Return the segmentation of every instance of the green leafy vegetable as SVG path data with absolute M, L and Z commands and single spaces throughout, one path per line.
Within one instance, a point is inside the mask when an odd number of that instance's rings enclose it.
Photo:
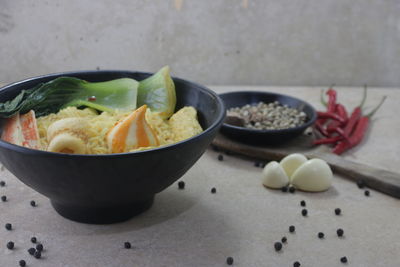
M 29 91 L 24 90 L 12 100 L 8 101 L 4 103 L 0 103 L 0 112 L 1 110 L 0 116 L 5 118 L 10 117 L 15 114 L 18 110 L 20 110 L 23 103 L 29 93 Z
M 137 102 L 139 107 L 145 104 L 154 112 L 159 112 L 161 117 L 165 118 L 169 118 L 174 112 L 176 103 L 176 97 L 175 86 L 173 81 L 170 76 L 170 70 L 169 66 L 165 66 L 156 73 L 144 80 L 140 81 L 138 92 L 138 97 Z
M 24 90 L 12 100 L 0 104 L 0 117 L 6 118 L 11 116 L 18 112 L 25 113 L 32 109 L 35 111 L 37 117 L 57 112 L 62 108 L 69 106 L 87 106 L 102 111 L 112 111 L 116 109 L 127 110 L 131 110 L 136 109 L 137 91 L 139 83 L 131 78 L 124 78 L 103 82 L 97 82 L 93 83 L 71 77 L 59 77 L 49 82 L 40 84 L 33 88 L 28 90 Z

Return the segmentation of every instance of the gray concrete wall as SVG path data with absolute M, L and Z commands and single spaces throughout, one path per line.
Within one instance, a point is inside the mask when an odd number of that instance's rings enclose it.
M 0 82 L 10 82 L 35 75 L 70 70 L 93 69 L 125 69 L 153 71 L 168 63 L 172 68 L 174 75 L 206 84 L 293 85 L 327 85 L 333 83 L 346 86 L 359 86 L 366 83 L 372 86 L 400 86 L 400 1 L 392 0 L 189 0 L 70 0 L 66 1 L 56 0 L 0 0 Z

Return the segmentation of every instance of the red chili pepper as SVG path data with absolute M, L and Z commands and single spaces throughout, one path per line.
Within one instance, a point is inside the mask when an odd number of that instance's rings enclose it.
M 341 104 L 336 104 L 335 112 L 346 121 L 345 122 L 346 124 L 348 120 L 348 116 L 346 108 Z M 335 120 L 332 121 L 327 124 L 326 129 L 328 133 L 332 133 L 336 131 L 337 128 L 341 126 L 341 124 L 339 121 Z
M 339 141 L 343 140 L 343 137 L 341 136 L 334 136 L 336 137 L 324 138 L 318 139 L 313 141 L 314 146 L 315 145 L 326 144 L 333 144 L 338 142 Z
M 338 115 L 344 119 L 346 122 L 348 119 L 348 114 L 346 108 L 345 109 L 344 105 L 340 104 L 336 104 L 336 109 L 335 109 Z
M 329 133 L 328 133 L 323 125 L 324 121 L 323 123 L 323 120 L 317 120 L 315 124 L 315 128 L 323 135 L 327 137 L 329 136 Z
M 327 107 L 328 103 L 327 102 L 324 98 L 324 95 L 325 93 L 323 89 L 321 91 L 320 98 L 321 104 L 326 107 Z M 335 85 L 336 84 L 332 84 L 329 89 L 333 90 L 333 88 Z
M 343 129 L 339 127 L 337 127 L 334 131 L 334 133 L 336 133 L 341 137 L 347 141 L 349 141 L 349 135 L 347 135 L 345 134 Z
M 367 129 L 369 121 L 369 117 L 361 117 L 358 121 L 356 127 L 352 136 L 351 135 L 348 141 L 342 141 L 337 144 L 332 151 L 334 153 L 338 155 L 342 154 L 342 153 L 358 144 L 362 139 L 364 135 L 364 133 Z M 356 138 L 357 135 L 357 140 Z
M 364 91 L 362 100 L 359 106 L 356 107 L 353 111 L 347 124 L 344 129 L 344 134 L 347 136 L 349 136 L 352 132 L 357 122 L 361 116 L 362 114 L 362 108 L 365 102 L 367 94 L 367 86 L 365 85 L 364 87 Z
M 338 143 L 333 150 L 333 153 L 338 154 L 338 155 L 351 148 L 357 145 L 363 140 L 365 133 L 368 128 L 370 118 L 371 118 L 380 107 L 382 105 L 386 98 L 386 97 L 387 96 L 383 97 L 381 101 L 376 108 L 371 111 L 368 115 L 364 116 L 363 116 L 358 120 L 355 128 L 348 141 L 343 141 Z
M 352 133 L 354 127 L 359 119 L 360 119 L 361 115 L 361 109 L 358 105 L 353 111 L 345 127 L 344 128 L 344 133 L 347 137 L 348 136 Z
M 328 102 L 327 111 L 333 113 L 335 111 L 336 103 L 337 92 L 331 88 L 327 91 L 326 95 L 327 93 L 328 97 Z
M 331 113 L 334 114 L 334 110 L 336 105 L 336 97 L 337 93 L 336 92 L 333 88 L 334 84 L 333 83 L 326 93 L 328 96 L 328 104 L 324 99 L 324 93 L 322 89 L 321 94 L 321 103 L 325 106 L 327 106 L 327 113 Z M 324 126 L 324 125 L 327 120 L 332 118 L 332 116 L 325 117 L 323 118 L 318 116 L 318 118 L 315 124 L 315 128 L 323 135 L 327 137 L 329 136 L 329 135 Z
M 327 126 L 326 125 L 326 130 L 328 133 L 329 134 L 335 133 L 338 128 L 342 125 L 339 121 L 333 120 L 332 121 L 331 120 Z
M 338 114 L 330 112 L 317 112 L 317 115 L 319 119 L 332 119 L 338 121 L 343 124 L 346 122 L 343 118 L 338 115 Z

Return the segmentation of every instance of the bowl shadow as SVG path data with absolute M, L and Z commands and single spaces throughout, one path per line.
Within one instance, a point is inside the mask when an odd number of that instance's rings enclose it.
M 110 224 L 90 224 L 75 222 L 77 221 L 67 220 L 56 212 L 51 212 L 54 216 L 53 220 L 58 220 L 60 224 L 64 224 L 63 229 L 58 229 L 56 231 L 65 230 L 69 233 L 63 233 L 70 235 L 105 235 L 121 233 L 135 231 L 151 227 L 155 225 L 161 224 L 176 217 L 192 208 L 198 201 L 197 199 L 183 192 L 179 192 L 178 189 L 174 190 L 174 184 L 169 189 L 156 195 L 154 203 L 152 207 L 146 211 L 126 221 L 109 225 Z M 80 227 L 76 227 L 77 224 Z
M 84 239 L 91 243 L 96 241 L 95 248 L 100 244 L 111 243 L 118 253 L 125 253 L 125 250 L 120 251 L 124 241 L 130 241 L 134 255 L 146 255 L 152 251 L 159 250 L 168 255 L 175 253 L 178 246 L 180 251 L 187 251 L 177 261 L 187 262 L 191 251 L 198 251 L 194 255 L 190 256 L 190 260 L 197 259 L 196 261 L 206 263 L 224 261 L 227 255 L 233 255 L 239 250 L 240 238 L 228 215 L 204 204 L 200 199 L 174 187 L 168 189 L 156 196 L 156 200 L 153 207 L 147 211 L 127 221 L 110 225 L 98 225 L 78 223 L 66 220 L 55 212 L 48 220 L 52 222 L 48 229 L 47 236 L 58 235 L 58 239 L 77 240 Z M 60 228 L 57 224 L 63 224 Z

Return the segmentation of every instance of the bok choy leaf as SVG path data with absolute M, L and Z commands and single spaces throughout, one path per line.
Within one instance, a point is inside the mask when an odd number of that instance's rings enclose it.
M 124 78 L 103 82 L 88 82 L 77 78 L 69 77 L 60 77 L 48 82 L 40 84 L 31 89 L 23 91 L 13 99 L 4 103 L 0 103 L 0 117 L 5 118 L 13 116 L 16 112 L 25 113 L 32 109 L 38 117 L 57 112 L 62 108 L 69 106 L 84 106 L 93 108 L 102 111 L 107 111 L 111 112 L 117 109 L 122 110 L 132 110 L 136 109 L 137 93 L 139 82 L 129 78 Z

